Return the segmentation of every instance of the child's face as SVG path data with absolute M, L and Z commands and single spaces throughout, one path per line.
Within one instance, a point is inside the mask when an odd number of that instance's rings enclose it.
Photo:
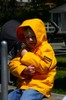
M 24 28 L 23 32 L 25 37 L 25 41 L 26 43 L 29 48 L 34 48 L 37 42 L 37 40 L 35 35 L 32 29 L 31 28 L 27 28 L 26 31 Z

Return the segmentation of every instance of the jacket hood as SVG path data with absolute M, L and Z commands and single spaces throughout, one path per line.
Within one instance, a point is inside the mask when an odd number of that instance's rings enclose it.
M 22 31 L 22 28 L 27 26 L 31 27 L 31 28 L 34 32 L 36 36 L 37 40 L 37 45 L 40 45 L 42 42 L 47 41 L 46 29 L 44 23 L 42 22 L 43 21 L 37 18 L 33 18 L 35 19 L 31 19 L 25 20 L 18 28 L 17 26 L 16 33 L 17 37 L 19 41 L 24 42 L 24 35 Z

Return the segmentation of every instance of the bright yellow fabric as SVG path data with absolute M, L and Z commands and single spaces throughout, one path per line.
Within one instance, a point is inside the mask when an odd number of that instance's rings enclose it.
M 28 52 L 21 58 L 19 57 L 15 58 L 12 60 L 11 61 L 9 65 L 11 71 L 15 76 L 19 77 L 19 79 L 17 87 L 21 89 L 29 89 L 31 88 L 36 90 L 40 92 L 46 96 L 49 97 L 51 94 L 51 90 L 53 86 L 54 82 L 54 78 L 56 74 L 56 63 L 57 63 L 54 52 L 50 44 L 48 43 L 46 34 L 46 30 L 43 22 L 39 19 L 30 19 L 25 21 L 17 28 L 17 32 L 21 31 L 21 28 L 26 26 L 30 26 L 33 30 L 35 33 L 37 40 L 37 44 L 35 50 L 32 52 Z M 29 65 L 31 64 L 34 64 L 36 68 L 37 72 L 33 77 L 27 78 L 25 80 L 25 78 L 21 76 L 21 72 Z

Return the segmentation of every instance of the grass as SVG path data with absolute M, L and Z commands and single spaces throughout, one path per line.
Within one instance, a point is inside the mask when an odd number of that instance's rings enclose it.
M 58 57 L 57 58 L 58 63 L 57 66 L 57 73 L 55 79 L 54 88 L 53 86 L 52 92 L 58 93 L 61 94 L 66 94 L 66 57 L 62 56 Z

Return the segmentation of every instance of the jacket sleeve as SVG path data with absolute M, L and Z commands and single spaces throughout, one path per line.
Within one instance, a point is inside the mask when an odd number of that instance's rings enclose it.
M 9 64 L 8 67 L 9 65 L 10 71 L 14 76 L 21 78 L 25 78 L 21 76 L 22 71 L 26 68 L 26 66 L 21 64 L 20 59 L 20 57 L 15 57 L 17 58 L 12 59 Z
M 47 70 L 51 70 L 55 65 L 56 67 L 56 64 L 57 62 L 55 57 L 53 53 L 52 52 L 48 54 L 49 53 L 45 53 L 44 52 L 43 57 L 41 57 L 31 52 L 27 52 L 23 57 L 21 60 L 24 65 L 25 63 L 28 67 L 30 64 L 34 64 L 36 68 L 37 71 L 41 73 L 45 73 L 49 71 Z M 48 56 L 49 54 L 49 58 Z

